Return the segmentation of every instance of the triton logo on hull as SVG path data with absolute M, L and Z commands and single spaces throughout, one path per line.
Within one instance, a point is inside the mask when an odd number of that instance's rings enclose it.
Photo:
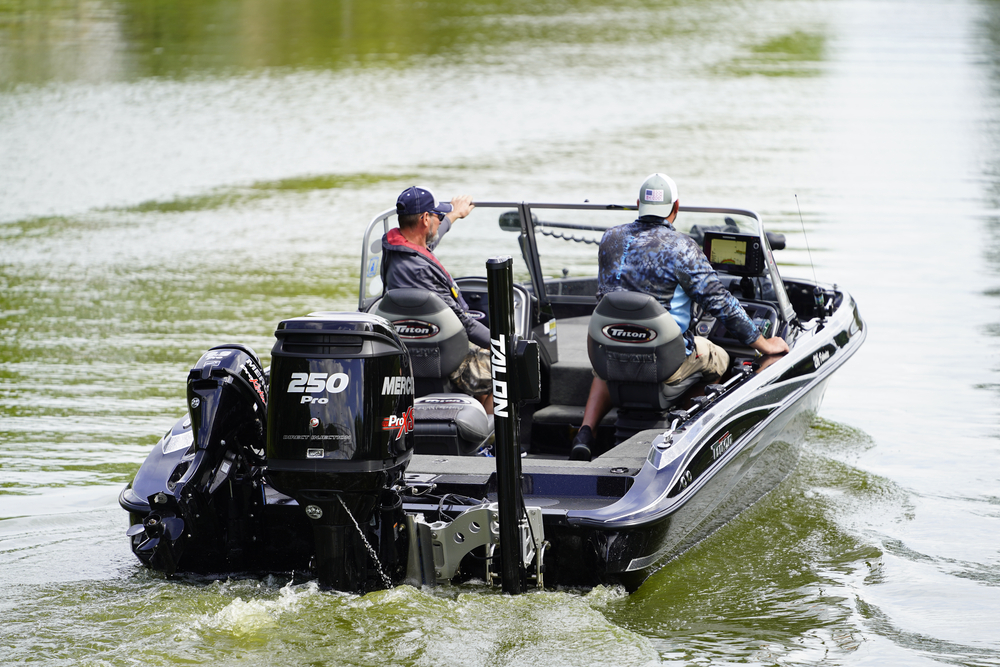
M 608 338 L 616 342 L 631 343 L 646 343 L 655 340 L 657 336 L 657 332 L 655 330 L 639 325 L 627 323 L 610 324 L 602 328 L 602 333 Z
M 713 461 L 718 459 L 726 453 L 733 444 L 733 438 L 730 432 L 726 432 L 718 441 L 711 446 L 713 457 Z

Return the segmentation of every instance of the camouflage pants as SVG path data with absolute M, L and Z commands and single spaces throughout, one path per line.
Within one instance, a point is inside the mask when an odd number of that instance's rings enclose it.
M 451 374 L 449 379 L 454 387 L 460 392 L 475 396 L 492 393 L 491 359 L 489 350 L 484 349 L 470 343 L 468 353 L 457 370 Z

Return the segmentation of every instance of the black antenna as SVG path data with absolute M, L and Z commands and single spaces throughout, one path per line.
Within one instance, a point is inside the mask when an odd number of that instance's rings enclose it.
M 804 239 L 807 247 L 807 251 L 814 278 L 814 283 L 818 283 L 814 265 L 811 254 L 811 249 L 809 245 L 803 218 L 797 195 L 796 193 L 794 196 L 796 203 L 798 214 L 803 232 Z
M 810 264 L 814 278 L 814 287 L 813 292 L 815 304 L 820 314 L 821 318 L 826 316 L 826 311 L 823 290 L 819 287 L 814 264 L 811 254 L 811 249 L 809 245 L 797 193 L 794 196 L 806 246 Z

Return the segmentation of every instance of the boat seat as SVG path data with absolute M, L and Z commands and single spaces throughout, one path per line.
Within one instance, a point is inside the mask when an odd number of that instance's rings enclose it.
M 640 430 L 663 427 L 665 412 L 675 404 L 685 392 L 701 378 L 701 374 L 695 374 L 676 384 L 668 385 L 664 382 L 680 367 L 686 357 L 685 341 L 679 326 L 667 310 L 649 294 L 616 290 L 605 295 L 598 304 L 590 320 L 588 331 L 588 353 L 593 367 L 598 376 L 607 381 L 612 403 L 619 410 L 616 425 L 616 441 L 620 442 Z
M 387 291 L 377 304 L 373 312 L 392 322 L 410 357 L 415 384 L 415 396 L 452 391 L 448 377 L 459 367 L 469 350 L 469 340 L 463 325 L 452 309 L 436 294 L 427 290 L 412 288 L 402 288 Z
M 414 403 L 414 452 L 420 454 L 462 456 L 479 454 L 489 443 L 493 430 L 493 417 L 488 415 L 480 402 L 466 394 L 450 393 L 439 393 L 417 398 Z
M 373 311 L 392 322 L 410 357 L 415 386 L 414 417 L 414 452 L 420 454 L 460 456 L 478 454 L 493 432 L 493 421 L 479 401 L 463 393 L 453 392 L 449 377 L 460 365 L 469 352 L 468 337 L 463 325 L 452 309 L 435 293 L 417 288 L 401 288 L 386 292 Z

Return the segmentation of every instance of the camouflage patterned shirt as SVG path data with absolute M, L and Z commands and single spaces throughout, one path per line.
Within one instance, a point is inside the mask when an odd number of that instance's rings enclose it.
M 705 311 L 723 322 L 730 334 L 748 345 L 757 339 L 759 332 L 737 300 L 720 281 L 717 274 L 696 242 L 686 235 L 675 230 L 671 224 L 661 218 L 643 217 L 631 223 L 609 229 L 603 236 L 599 249 L 598 298 L 611 291 L 635 291 L 652 295 L 670 312 L 684 333 L 689 355 L 693 348 L 692 311 L 695 301 Z

